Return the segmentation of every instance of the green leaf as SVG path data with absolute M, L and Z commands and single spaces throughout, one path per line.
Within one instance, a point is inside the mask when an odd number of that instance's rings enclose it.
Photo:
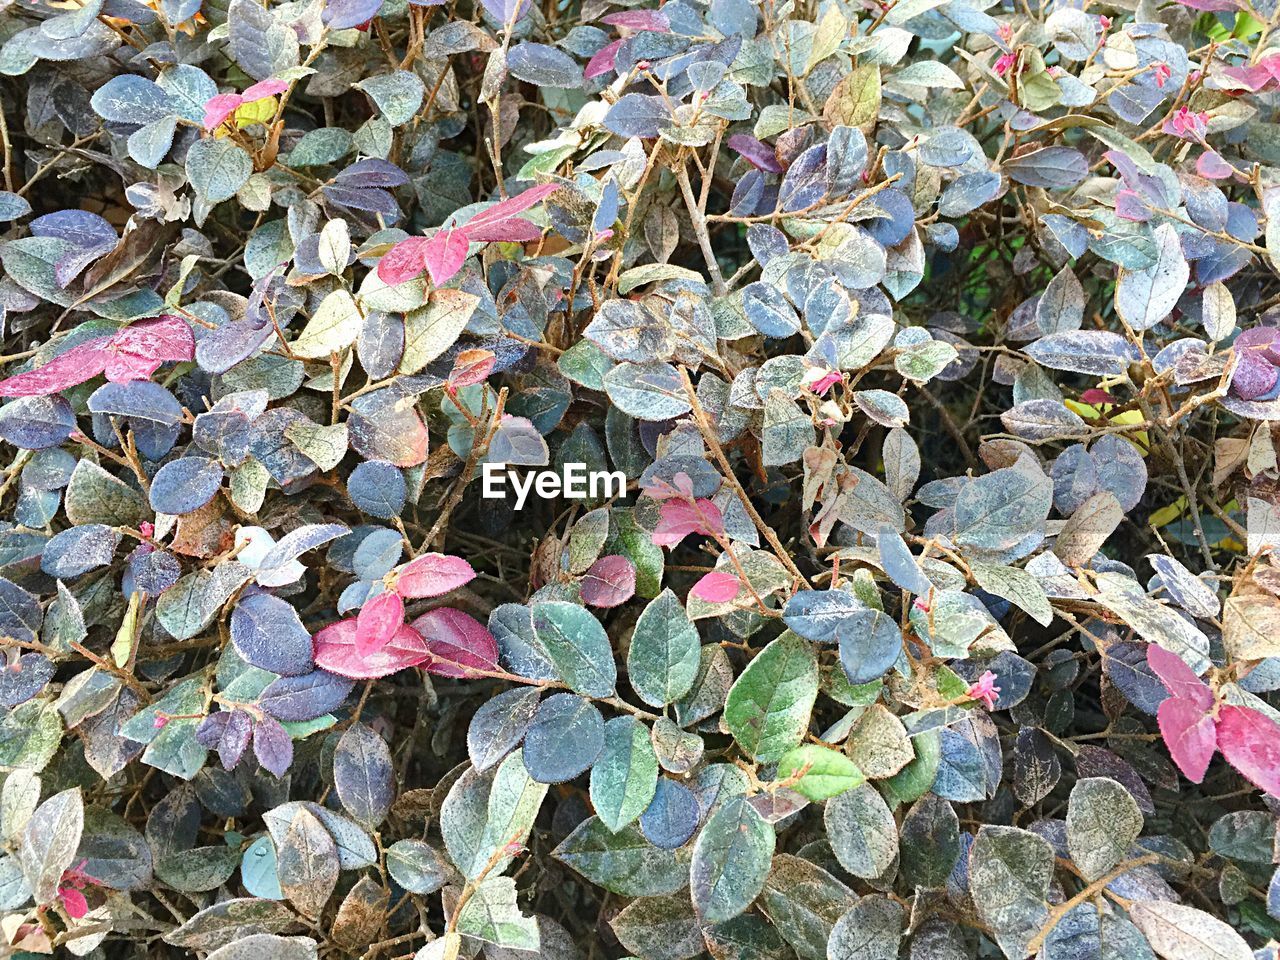
M 479 302 L 478 296 L 460 290 L 445 288 L 432 291 L 429 303 L 405 314 L 405 344 L 399 369 L 402 374 L 414 374 L 448 350 L 466 327 Z
M 832 849 L 841 865 L 850 873 L 858 878 L 873 879 L 882 876 L 898 856 L 898 829 L 893 817 L 881 796 L 870 784 L 864 785 L 841 794 L 827 802 L 824 813 L 824 823 Z
M 515 881 L 507 877 L 490 877 L 480 884 L 458 915 L 457 930 L 464 935 L 505 948 L 524 951 L 539 951 L 540 943 L 538 924 L 533 918 L 523 916 L 518 908 Z
M 480 875 L 498 850 L 510 844 L 522 844 L 527 839 L 547 791 L 547 785 L 534 781 L 526 771 L 521 750 L 508 756 L 496 769 L 484 772 L 469 770 L 454 783 L 441 807 L 440 828 L 450 857 L 466 877 L 473 879 Z M 511 861 L 511 856 L 497 859 L 490 869 L 491 873 L 501 873 Z
M 634 955 L 649 960 L 687 960 L 703 953 L 706 946 L 693 907 L 686 896 L 640 898 L 633 901 L 610 921 L 611 928 L 623 947 Z
M 720 808 L 705 824 L 695 843 L 690 871 L 692 897 L 695 908 L 704 922 L 717 923 L 732 919 L 745 911 L 764 888 L 776 842 L 774 829 L 745 798 L 735 798 Z
M 808 728 L 811 713 L 818 689 L 818 671 L 816 658 L 810 645 L 794 634 L 787 632 L 772 642 L 751 661 L 729 691 L 724 708 L 724 723 L 746 753 L 762 763 L 779 760 L 791 747 L 799 744 Z
M 648 604 L 637 620 L 628 653 L 627 665 L 630 684 L 642 701 L 656 707 L 664 707 L 690 691 L 697 675 L 700 655 L 700 639 L 697 629 L 689 620 L 679 600 L 670 589 L 666 589 Z
M 871 895 L 861 899 L 835 924 L 827 949 L 827 960 L 898 960 L 904 918 L 902 906 L 881 895 Z
M 392 73 L 369 77 L 355 85 L 369 95 L 388 122 L 394 127 L 402 125 L 412 119 L 422 103 L 425 91 L 423 82 L 416 74 L 403 70 Z
M 432 847 L 421 840 L 401 840 L 391 845 L 386 852 L 386 863 L 388 872 L 395 881 L 407 891 L 421 895 L 431 894 L 442 888 L 451 873 L 443 857 Z
M 306 359 L 328 358 L 330 354 L 340 352 L 355 342 L 364 323 L 364 317 L 351 294 L 346 289 L 337 289 L 328 294 L 321 302 L 310 320 L 289 347 L 296 356 Z
M 615 833 L 609 830 L 598 817 L 591 817 L 578 826 L 553 852 L 554 856 L 575 870 L 590 882 L 620 895 L 630 897 L 658 896 L 679 891 L 689 883 L 689 853 L 685 847 L 675 851 L 658 848 L 647 840 L 635 825 L 628 826 Z
M 305 808 L 298 807 L 278 845 L 277 864 L 279 880 L 284 895 L 306 916 L 319 917 L 338 879 L 339 867 L 338 849 L 333 838 L 315 815 Z
M 842 753 L 819 745 L 805 744 L 792 749 L 783 756 L 778 765 L 777 778 L 783 780 L 797 778 L 792 785 L 793 789 L 812 801 L 819 802 L 860 786 L 866 779 L 857 765 Z
M 1068 847 L 1073 859 L 1087 880 L 1097 880 L 1113 869 L 1125 856 L 1130 846 L 1140 835 L 1143 825 L 1143 816 L 1130 791 L 1115 780 L 1100 777 L 1079 779 L 1073 787 L 1069 799 L 1066 824 Z
M 990 928 L 996 941 L 1007 956 L 1026 956 L 1028 943 L 1036 936 L 1050 915 L 1047 900 L 1054 870 L 1054 851 L 1048 841 L 1029 831 L 1011 827 L 983 825 L 969 850 L 970 889 L 979 918 Z
M 395 781 L 390 750 L 383 738 L 367 725 L 357 722 L 347 729 L 338 741 L 333 760 L 333 776 L 335 789 L 343 806 L 352 817 L 368 829 L 375 830 L 385 817 L 395 796 Z
M 55 898 L 63 872 L 73 866 L 73 860 L 80 842 L 84 819 L 83 802 L 80 789 L 74 788 L 55 794 L 38 807 L 27 822 L 18 850 L 19 862 L 28 887 L 39 905 L 47 904 Z
M 653 798 L 657 786 L 658 763 L 648 728 L 634 716 L 612 718 L 605 726 L 605 748 L 591 769 L 590 778 L 590 798 L 597 815 L 611 830 L 616 831 L 633 822 L 644 812 Z
M 245 151 L 226 138 L 205 137 L 197 140 L 188 150 L 185 165 L 188 180 L 200 198 L 210 204 L 215 204 L 233 197 L 248 180 L 253 171 L 253 162 Z
M 585 607 L 562 601 L 547 601 L 533 604 L 532 614 L 535 636 L 547 652 L 570 689 L 584 696 L 603 698 L 612 697 L 616 691 L 616 667 L 612 649 L 607 634 L 596 618 Z
M 857 895 L 828 871 L 806 859 L 788 854 L 777 854 L 774 859 L 759 903 L 781 935 L 804 960 L 826 960 L 828 941 L 835 923 L 858 901 Z

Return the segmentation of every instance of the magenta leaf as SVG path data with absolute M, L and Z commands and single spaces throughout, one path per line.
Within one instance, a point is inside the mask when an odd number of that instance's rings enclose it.
M 93 378 L 103 372 L 112 356 L 105 348 L 109 338 L 96 338 L 71 349 L 44 365 L 31 371 L 0 381 L 0 397 L 44 396 L 60 392 Z
M 244 101 L 240 94 L 232 93 L 216 94 L 207 100 L 204 105 L 205 111 L 202 124 L 206 130 L 212 131 L 226 121 Z
M 670 32 L 670 22 L 667 15 L 658 10 L 645 9 L 620 11 L 608 14 L 600 18 L 600 22 L 626 30 L 637 32 Z
M 559 184 L 543 184 L 526 190 L 518 195 L 499 202 L 483 210 L 465 224 L 463 228 L 469 231 L 509 219 L 528 210 L 558 190 Z
M 423 248 L 423 261 L 434 285 L 439 286 L 446 282 L 458 273 L 466 259 L 470 241 L 463 230 L 440 228 L 426 243 Z
M 420 634 L 408 625 L 402 625 L 389 642 L 377 652 L 366 657 L 359 654 L 356 649 L 357 618 L 350 618 L 330 625 L 317 632 L 313 639 L 316 665 L 332 673 L 352 679 L 372 679 L 387 676 L 405 668 L 419 666 L 428 660 L 430 655 Z
M 691 595 L 710 603 L 723 603 L 735 599 L 741 591 L 742 584 L 738 577 L 724 572 L 714 571 L 706 574 L 697 582 L 691 590 Z
M 458 228 L 471 242 L 528 242 L 538 240 L 541 236 L 543 231 L 530 221 L 518 217 L 474 226 L 470 223 Z
M 620 39 L 611 42 L 594 54 L 588 62 L 584 71 L 584 78 L 589 80 L 608 73 L 614 69 L 618 51 L 625 41 Z
M 723 514 L 712 501 L 704 499 L 693 501 L 671 499 L 663 502 L 660 511 L 659 521 L 651 537 L 653 543 L 658 546 L 676 546 L 687 536 L 694 533 L 716 537 L 724 533 Z
M 1212 708 L 1214 700 L 1213 692 L 1191 669 L 1182 658 L 1155 643 L 1147 645 L 1147 659 L 1149 665 L 1168 690 L 1172 697 L 1185 699 L 1191 702 L 1202 712 L 1207 712 Z
M 285 92 L 289 85 L 287 81 L 277 78 L 269 78 L 255 83 L 245 90 L 241 96 L 245 103 L 255 102 Z
M 1219 713 L 1217 724 L 1217 743 L 1224 756 L 1245 778 L 1268 794 L 1280 797 L 1280 726 L 1259 711 L 1234 705 L 1223 705 Z
M 178 362 L 189 361 L 194 358 L 195 342 L 190 326 L 183 318 L 172 316 L 163 316 L 156 319 L 143 321 L 125 328 L 110 338 L 109 347 L 145 359 L 161 362 L 171 361 Z
M 777 159 L 773 149 L 755 137 L 745 134 L 736 134 L 728 138 L 727 142 L 729 147 L 740 154 L 752 165 L 765 172 L 778 173 L 783 172 L 783 166 Z
M 399 594 L 388 590 L 365 602 L 359 612 L 357 619 L 356 648 L 359 654 L 366 657 L 380 650 L 389 643 L 404 622 L 405 613 L 403 601 Z
M 625 556 L 611 555 L 597 559 L 581 578 L 581 598 L 589 605 L 602 608 L 609 608 L 621 605 L 635 594 L 636 572 L 634 565 Z
M 425 249 L 429 241 L 424 237 L 411 237 L 393 246 L 380 260 L 377 267 L 378 277 L 385 283 L 392 286 L 416 278 L 426 269 L 425 256 Z
M 1200 783 L 1214 754 L 1217 741 L 1213 717 L 1193 701 L 1171 696 L 1160 704 L 1157 716 L 1161 733 L 1172 758 L 1184 775 L 1193 782 Z
M 471 616 L 453 608 L 441 607 L 432 610 L 412 622 L 411 626 L 425 641 L 428 653 L 424 666 L 429 673 L 452 678 L 464 678 L 476 676 L 476 671 L 493 672 L 498 670 L 498 651 L 496 641 L 485 627 Z
M 418 557 L 403 566 L 399 572 L 395 590 L 400 596 L 410 598 L 422 598 L 440 596 L 471 581 L 476 575 L 470 563 L 459 557 L 435 553 L 428 553 Z

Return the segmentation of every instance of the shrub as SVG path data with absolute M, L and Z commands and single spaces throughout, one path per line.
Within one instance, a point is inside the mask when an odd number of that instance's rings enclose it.
M 1280 419 L 1279 15 L 1241 0 L 1072 6 L 965 0 L 670 0 L 657 9 L 619 0 L 9 1 L 0 11 L 3 168 L 0 315 L 4 320 L 0 558 L 0 908 L 5 950 L 102 956 L 201 954 L 213 958 L 580 958 L 1226 960 L 1278 955 L 1280 785 L 1280 476 L 1271 423 Z

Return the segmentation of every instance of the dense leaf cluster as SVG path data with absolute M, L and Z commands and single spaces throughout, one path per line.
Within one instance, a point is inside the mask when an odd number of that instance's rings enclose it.
M 1280 466 L 1271 425 L 1280 417 L 1280 16 L 1275 0 L 665 0 L 0 0 L 0 320 L 0 657 L 0 954 L 117 957 L 642 960 L 1276 960 L 1280 946 Z M 602 483 L 572 494 L 573 472 Z

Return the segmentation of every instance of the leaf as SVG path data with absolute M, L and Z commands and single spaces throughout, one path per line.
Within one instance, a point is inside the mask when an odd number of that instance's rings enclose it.
M 496 641 L 485 627 L 469 615 L 450 607 L 438 607 L 416 619 L 409 625 L 425 639 L 428 655 L 424 663 L 428 672 L 443 676 L 461 678 L 473 676 L 477 672 L 492 672 L 498 669 L 498 651 Z
M 817 663 L 810 645 L 793 634 L 784 634 L 764 648 L 747 666 L 728 693 L 724 710 L 724 723 L 746 753 L 761 762 L 774 762 L 800 742 L 808 728 L 810 715 L 818 690 Z
M 64 871 L 72 867 L 74 858 L 81 839 L 84 821 L 84 809 L 80 788 L 72 788 L 53 795 L 38 806 L 27 821 L 18 851 L 18 856 L 24 878 L 38 905 L 45 905 L 54 900 Z
M 690 590 L 690 596 L 712 604 L 724 604 L 734 600 L 742 593 L 743 583 L 736 575 L 720 571 L 712 571 L 701 577 Z
M 1160 731 L 1172 758 L 1184 775 L 1193 782 L 1202 782 L 1210 762 L 1217 748 L 1217 734 L 1214 719 L 1199 706 L 1192 701 L 1170 696 L 1159 705 L 1158 714 Z
M 603 750 L 591 770 L 590 797 L 596 813 L 609 829 L 616 831 L 633 822 L 646 810 L 654 796 L 658 775 L 658 762 L 650 737 L 650 731 L 634 717 L 617 717 L 605 724 Z
M 227 139 L 203 138 L 198 140 L 188 149 L 185 165 L 187 177 L 201 199 L 210 204 L 215 204 L 233 197 L 248 180 L 253 171 L 253 162 L 246 152 Z
M 476 576 L 474 568 L 464 558 L 436 553 L 425 553 L 416 557 L 398 570 L 394 589 L 404 598 L 420 598 L 440 596 L 468 583 Z
M 695 910 L 705 923 L 719 923 L 732 919 L 745 911 L 764 888 L 776 842 L 773 828 L 744 798 L 734 798 L 714 813 L 703 828 L 695 844 L 690 869 L 690 886 Z
M 340 352 L 355 343 L 364 322 L 363 314 L 350 293 L 343 288 L 330 293 L 323 299 L 310 320 L 289 347 L 296 356 L 306 359 L 328 358 L 331 353 Z
M 371 679 L 385 676 L 426 662 L 431 655 L 421 634 L 407 624 L 400 628 L 389 643 L 374 654 L 363 656 L 356 651 L 356 618 L 351 618 L 331 624 L 317 632 L 314 637 L 315 665 L 337 675 L 354 679 Z
M 882 896 L 872 895 L 863 898 L 839 919 L 833 928 L 827 951 L 828 960 L 896 960 L 903 931 L 903 909 L 899 904 Z
M 983 825 L 969 850 L 969 887 L 979 918 L 992 929 L 996 940 L 1007 956 L 1026 956 L 1028 943 L 1039 933 L 1049 915 L 1047 899 L 1054 869 L 1054 851 L 1046 840 L 1028 831 L 1012 827 Z
M 277 867 L 281 888 L 287 898 L 305 915 L 315 917 L 320 915 L 337 881 L 339 869 L 338 850 L 334 840 L 316 816 L 305 808 L 297 808 L 277 849 Z
M 1254 951 L 1238 933 L 1220 920 L 1196 908 L 1166 901 L 1144 900 L 1134 902 L 1129 909 L 1129 916 L 1157 953 L 1165 960 L 1251 960 Z
M 449 876 L 448 868 L 443 858 L 435 849 L 424 842 L 416 840 L 400 840 L 390 846 L 386 852 L 387 871 L 400 886 L 411 893 L 426 895 L 436 892 L 444 885 Z
M 1274 796 L 1280 796 L 1280 725 L 1260 711 L 1225 703 L 1219 710 L 1217 722 L 1217 743 L 1225 758 L 1248 780 L 1260 789 Z
M 656 707 L 663 707 L 677 700 L 691 689 L 697 674 L 700 660 L 700 638 L 696 627 L 689 621 L 681 604 L 673 592 L 667 588 L 648 604 L 637 619 L 627 656 L 628 678 L 632 687 L 643 702 Z
M 388 813 L 395 796 L 394 773 L 390 751 L 385 741 L 368 726 L 357 722 L 348 728 L 338 741 L 333 760 L 333 778 L 335 789 L 344 808 L 355 819 L 369 830 L 375 830 Z
M 660 896 L 682 890 L 689 882 L 689 860 L 687 854 L 662 849 L 649 842 L 635 826 L 629 826 L 616 833 L 609 831 L 599 819 L 593 816 L 581 823 L 555 850 L 553 855 L 592 883 L 623 896 Z
M 820 802 L 862 785 L 866 778 L 854 763 L 843 754 L 829 748 L 806 743 L 789 751 L 780 759 L 778 767 L 778 779 L 793 781 L 792 786 L 796 791 L 810 800 Z
M 1134 799 L 1120 783 L 1107 778 L 1087 778 L 1078 780 L 1072 789 L 1067 812 L 1067 839 L 1072 858 L 1087 880 L 1097 880 L 1117 866 L 1140 834 L 1143 826 L 1143 817 Z
M 284 676 L 298 676 L 309 673 L 314 669 L 311 636 L 306 630 L 292 604 L 269 594 L 259 593 L 244 597 L 232 611 L 230 622 L 230 641 L 243 658 L 252 665 Z
M 451 788 L 441 808 L 441 829 L 450 858 L 468 878 L 480 877 L 492 860 L 491 872 L 500 872 L 513 859 L 510 855 L 494 860 L 496 853 L 511 844 L 522 845 L 530 833 L 548 787 L 532 779 L 521 752 L 517 751 L 507 757 L 495 771 L 485 773 L 474 770 L 465 772 Z
M 995 551 L 1011 548 L 1030 533 L 1042 528 L 1052 506 L 1053 485 L 1037 468 L 1005 467 L 969 481 L 961 489 L 955 503 L 955 530 L 958 543 Z
M 601 754 L 605 745 L 605 725 L 599 710 L 587 699 L 568 693 L 559 693 L 544 700 L 537 709 L 525 736 L 524 757 L 531 776 L 543 784 L 562 783 L 573 779 L 590 768 Z
M 416 373 L 451 347 L 468 324 L 479 303 L 479 297 L 461 290 L 440 289 L 432 291 L 429 302 L 425 306 L 407 313 L 405 317 L 405 343 L 399 369 L 404 374 Z
M 1115 292 L 1115 304 L 1117 312 L 1134 330 L 1143 331 L 1153 327 L 1168 317 L 1185 289 L 1190 276 L 1190 268 L 1183 254 L 1176 227 L 1166 222 L 1155 229 L 1156 261 L 1149 266 L 1135 270 L 1121 269 Z
M 560 675 L 572 690 L 585 696 L 596 697 L 614 696 L 616 683 L 616 667 L 608 637 L 598 620 L 584 608 L 561 600 L 533 604 L 532 609 L 534 635 L 555 664 Z
M 866 879 L 881 877 L 898 856 L 898 829 L 891 813 L 878 792 L 868 783 L 842 793 L 827 802 L 824 814 L 824 822 L 833 852 L 842 867 L 854 876 Z
M 540 701 L 541 691 L 536 687 L 515 687 L 497 695 L 478 708 L 472 716 L 467 735 L 468 752 L 474 768 L 482 772 L 496 764 L 518 745 L 523 738 Z
M 506 877 L 490 877 L 477 886 L 473 895 L 458 914 L 457 930 L 464 935 L 505 948 L 523 951 L 538 951 L 540 943 L 538 924 L 534 919 L 522 915 L 517 905 L 515 881 Z

